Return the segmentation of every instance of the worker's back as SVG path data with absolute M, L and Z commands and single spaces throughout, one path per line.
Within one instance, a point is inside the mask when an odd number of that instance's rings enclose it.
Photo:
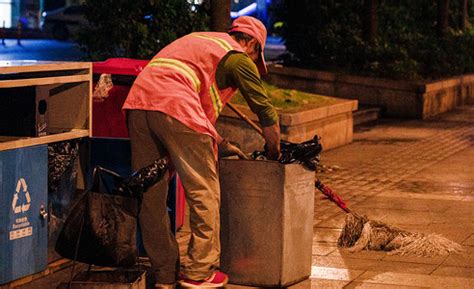
M 230 50 L 242 51 L 241 46 L 226 33 L 210 32 L 198 32 L 190 34 L 178 39 L 163 49 L 156 55 L 139 75 L 132 87 L 123 108 L 128 109 L 154 110 L 163 112 L 179 120 L 193 130 L 215 136 L 215 131 L 213 124 L 217 118 L 216 111 L 218 103 L 222 107 L 230 97 L 231 93 L 216 93 L 215 78 L 218 63 Z

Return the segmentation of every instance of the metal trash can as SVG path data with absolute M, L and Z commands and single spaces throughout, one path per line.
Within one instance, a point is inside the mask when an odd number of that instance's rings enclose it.
M 309 171 L 297 164 L 284 165 L 273 161 L 253 161 L 245 160 L 225 159 L 220 161 L 221 203 L 221 269 L 229 275 L 229 283 L 253 286 L 276 287 L 288 286 L 310 277 L 311 271 L 314 203 L 314 172 Z

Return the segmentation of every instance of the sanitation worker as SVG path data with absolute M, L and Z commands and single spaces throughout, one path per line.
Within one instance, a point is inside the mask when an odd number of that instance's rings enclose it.
M 169 155 L 182 182 L 190 209 L 191 238 L 188 253 L 191 263 L 179 271 L 179 255 L 177 242 L 172 233 L 166 205 L 168 182 L 166 177 L 144 194 L 139 218 L 144 246 L 153 268 L 156 281 L 156 288 L 172 288 L 177 281 L 184 287 L 221 287 L 227 283 L 228 276 L 219 270 L 220 248 L 219 232 L 220 228 L 220 191 L 217 164 L 218 153 L 226 156 L 237 155 L 244 159 L 246 155 L 216 132 L 215 123 L 221 111 L 237 89 L 241 91 L 251 109 L 259 118 L 270 159 L 277 159 L 280 153 L 280 132 L 277 113 L 262 85 L 260 75 L 267 73 L 263 53 L 267 33 L 265 26 L 254 17 L 243 16 L 234 20 L 228 33 L 208 32 L 192 33 L 176 40 L 161 50 L 149 63 L 138 76 L 129 93 L 123 107 L 127 112 L 128 126 L 132 152 L 132 166 L 134 170 L 144 167 L 159 157 Z

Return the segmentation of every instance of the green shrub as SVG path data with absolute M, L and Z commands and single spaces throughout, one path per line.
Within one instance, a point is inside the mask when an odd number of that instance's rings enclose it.
M 125 0 L 85 0 L 86 17 L 90 25 L 82 29 L 78 37 L 78 41 L 82 49 L 87 52 L 91 60 L 102 60 L 112 57 L 126 57 L 142 59 L 149 59 L 162 48 L 174 40 L 193 31 L 206 30 L 209 18 L 202 6 L 194 6 L 194 12 L 187 1 L 165 0 L 137 0 L 133 1 Z
M 458 1 L 450 1 L 450 9 L 451 13 L 450 24 L 451 29 L 443 36 L 438 36 L 436 29 L 437 13 L 436 1 L 424 0 L 381 0 L 377 11 L 378 29 L 375 39 L 370 43 L 364 40 L 362 30 L 363 0 L 348 1 L 344 0 L 302 0 L 296 1 L 284 0 L 278 10 L 283 23 L 282 33 L 289 53 L 282 58 L 285 64 L 299 67 L 397 79 L 432 79 L 474 72 L 474 28 L 460 31 L 458 22 L 460 7 Z M 472 16 L 470 23 L 474 23 Z

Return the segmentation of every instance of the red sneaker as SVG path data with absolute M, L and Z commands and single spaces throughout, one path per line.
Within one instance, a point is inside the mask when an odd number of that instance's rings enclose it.
M 183 278 L 182 278 L 178 281 L 179 283 L 182 287 L 192 288 L 209 287 L 207 288 L 218 287 L 222 287 L 226 285 L 228 281 L 228 276 L 224 273 L 219 271 L 215 271 L 211 276 L 203 280 L 197 281 L 189 279 Z

